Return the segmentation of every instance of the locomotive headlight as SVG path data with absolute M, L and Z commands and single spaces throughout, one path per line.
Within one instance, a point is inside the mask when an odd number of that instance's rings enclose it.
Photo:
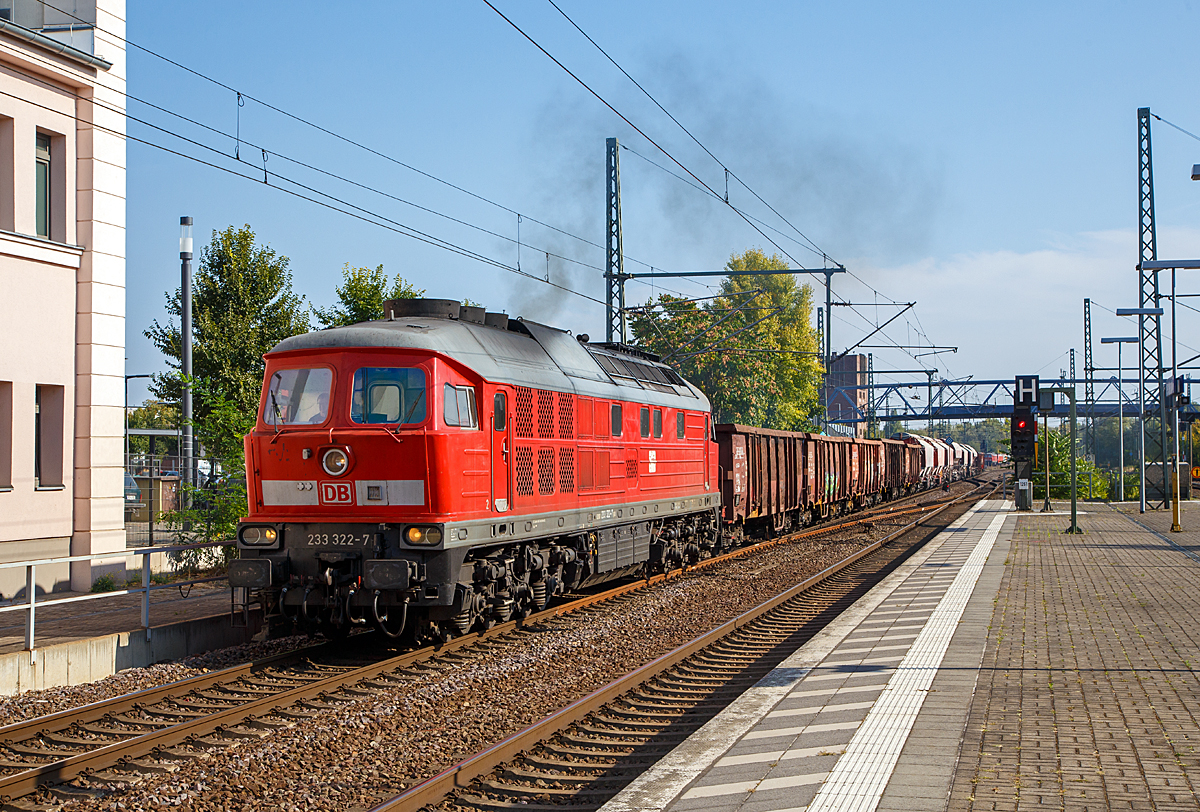
M 277 529 L 269 526 L 257 526 L 250 525 L 242 527 L 239 531 L 238 536 L 240 544 L 248 547 L 255 546 L 262 547 L 274 545 L 279 537 Z
M 408 543 L 416 545 L 435 545 L 441 542 L 442 538 L 442 531 L 437 527 L 429 527 L 413 526 L 408 528 L 405 537 Z
M 334 448 L 326 451 L 322 458 L 322 466 L 325 471 L 332 476 L 340 476 L 346 472 L 349 466 L 349 459 L 345 451 L 341 449 Z

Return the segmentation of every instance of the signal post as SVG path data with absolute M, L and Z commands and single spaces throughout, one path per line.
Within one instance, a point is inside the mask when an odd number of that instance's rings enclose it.
M 1032 510 L 1032 485 L 1037 426 L 1034 411 L 1036 406 L 1039 381 L 1038 376 L 1017 376 L 1015 380 L 1013 412 L 1010 430 L 1011 448 L 1016 484 L 1016 506 L 1018 510 Z

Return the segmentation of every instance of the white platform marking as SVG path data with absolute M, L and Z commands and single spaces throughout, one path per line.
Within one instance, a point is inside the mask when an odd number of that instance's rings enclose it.
M 885 684 L 859 685 L 835 689 L 795 690 L 799 681 L 809 682 L 814 678 L 805 674 L 854 632 L 859 624 L 904 584 L 950 537 L 944 537 L 922 549 L 790 657 L 780 666 L 662 759 L 649 768 L 603 806 L 599 812 L 646 812 L 664 809 L 683 793 L 688 784 L 723 757 L 733 759 L 753 759 L 764 754 L 725 756 L 726 752 L 785 697 L 826 696 L 883 690 Z M 892 629 L 879 629 L 874 635 L 858 634 L 852 639 L 856 644 L 878 639 L 890 640 L 916 636 L 916 632 L 896 634 Z M 840 752 L 844 745 L 832 745 L 827 748 L 797 749 L 779 759 L 804 758 L 826 752 Z M 995 509 L 996 502 L 978 502 L 951 524 L 951 528 L 966 525 L 980 509 Z M 781 812 L 800 812 L 796 810 L 777 810 Z M 840 677 L 863 675 L 839 674 Z
M 808 808 L 809 812 L 833 812 L 837 810 L 872 812 L 878 804 L 977 581 L 1006 517 L 998 514 L 992 521 L 968 558 L 872 710 L 868 714 Z

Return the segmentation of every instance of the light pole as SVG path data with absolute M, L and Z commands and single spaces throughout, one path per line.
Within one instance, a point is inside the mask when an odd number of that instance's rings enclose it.
M 1118 348 L 1118 375 L 1117 379 L 1119 414 L 1119 501 L 1124 503 L 1124 464 L 1123 441 L 1124 434 L 1123 413 L 1123 401 L 1124 403 L 1122 384 L 1123 371 L 1122 362 L 1122 345 L 1127 343 L 1138 344 L 1138 337 L 1101 337 L 1101 344 L 1116 344 Z
M 1200 260 L 1154 260 L 1141 263 L 1142 269 L 1157 271 L 1170 268 L 1171 274 L 1172 369 L 1170 402 L 1174 437 L 1174 453 L 1173 472 L 1174 486 L 1172 496 L 1172 521 L 1171 532 L 1182 532 L 1180 521 L 1180 487 L 1178 467 L 1180 458 L 1180 446 L 1178 432 L 1178 411 L 1180 398 L 1177 353 L 1176 290 L 1176 269 L 1200 269 Z M 1164 467 L 1164 496 L 1169 483 L 1165 481 L 1165 464 Z M 1164 447 L 1163 451 L 1164 461 L 1168 453 Z M 1194 166 L 1192 179 L 1196 179 Z
M 183 465 L 183 477 L 185 484 L 192 484 L 193 446 L 192 407 L 192 395 L 190 381 L 192 374 L 192 308 L 191 285 L 191 262 L 193 255 L 192 218 L 188 216 L 180 217 L 181 303 L 181 370 L 184 377 L 182 393 L 182 434 L 181 453 Z
M 1137 316 L 1139 320 L 1139 385 L 1138 389 L 1139 421 L 1139 481 L 1140 513 L 1146 513 L 1146 475 L 1144 439 L 1145 430 L 1144 426 L 1145 416 L 1144 389 L 1145 373 L 1145 354 L 1141 349 L 1141 342 L 1144 332 L 1141 328 L 1143 318 L 1150 316 L 1161 316 L 1164 311 L 1160 306 L 1152 308 L 1118 308 L 1115 314 L 1119 316 Z M 1164 481 L 1164 494 L 1166 485 Z

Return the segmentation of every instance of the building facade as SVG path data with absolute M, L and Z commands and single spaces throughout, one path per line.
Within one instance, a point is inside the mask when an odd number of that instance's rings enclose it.
M 125 265 L 125 0 L 0 0 L 0 562 L 122 551 L 125 547 L 123 507 L 123 424 Z M 123 568 L 123 557 L 107 563 L 38 568 L 37 591 L 90 588 L 94 577 L 106 568 Z M 0 591 L 6 599 L 25 594 L 25 571 L 0 569 Z
M 867 424 L 865 420 L 870 399 L 870 390 L 865 388 L 868 384 L 868 357 L 864 355 L 847 355 L 835 360 L 827 377 L 823 399 L 827 407 L 828 421 L 862 421 L 853 423 L 829 424 L 830 433 L 862 438 L 867 436 Z

